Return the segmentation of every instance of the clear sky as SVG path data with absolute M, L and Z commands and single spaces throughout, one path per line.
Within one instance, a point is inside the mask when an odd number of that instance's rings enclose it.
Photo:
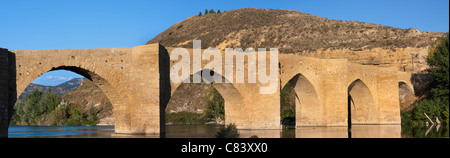
M 131 47 L 143 44 L 174 24 L 207 9 L 214 9 L 229 10 L 249 7 L 258 8 L 284 9 L 297 10 L 331 19 L 359 21 L 403 28 L 415 28 L 421 31 L 449 32 L 449 0 L 443 0 L 326 0 L 203 0 L 193 1 L 185 0 L 159 1 L 145 0 L 20 0 L 0 0 L 0 47 L 13 50 L 48 49 Z M 63 71 L 54 71 L 51 76 L 62 78 L 79 77 L 69 73 L 58 73 Z M 41 78 L 34 81 L 34 83 L 42 83 L 46 78 Z

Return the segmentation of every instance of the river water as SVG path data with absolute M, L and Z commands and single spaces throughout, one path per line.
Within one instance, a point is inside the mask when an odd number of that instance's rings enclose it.
M 240 136 L 242 138 L 248 138 L 252 136 L 256 136 L 260 138 L 449 138 L 449 131 L 448 126 L 414 127 L 403 127 L 399 125 L 353 125 L 350 131 L 347 127 L 301 127 L 296 129 L 294 126 L 285 126 L 280 130 L 239 130 Z M 158 135 L 136 135 L 118 134 L 114 133 L 114 126 L 10 126 L 8 136 L 11 138 L 82 138 L 158 138 L 162 137 L 169 138 L 214 138 L 216 132 L 223 126 L 215 125 L 166 125 L 166 134 L 162 136 Z

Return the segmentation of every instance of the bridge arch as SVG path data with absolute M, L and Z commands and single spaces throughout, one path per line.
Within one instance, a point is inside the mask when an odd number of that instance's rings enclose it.
M 361 79 L 355 79 L 348 87 L 348 126 L 351 126 L 353 124 L 377 124 L 379 118 L 378 109 L 373 95 L 371 91 L 367 85 Z
M 222 78 L 222 83 L 217 83 L 212 80 L 202 77 L 202 81 L 206 80 L 213 85 L 216 90 L 220 93 L 224 100 L 225 120 L 225 124 L 235 123 L 236 127 L 241 129 L 249 127 L 249 112 L 247 107 L 244 102 L 244 98 L 236 87 L 231 83 L 227 83 L 224 81 L 229 81 L 225 76 L 215 71 L 208 69 L 204 69 L 202 70 L 191 74 L 189 78 L 183 80 L 191 80 L 190 83 L 192 83 L 191 76 L 197 75 L 202 76 L 202 73 L 206 72 L 210 72 L 211 75 L 218 73 L 219 77 Z M 173 90 L 172 95 L 174 94 L 176 90 L 182 83 L 172 86 Z
M 323 114 L 324 110 L 320 100 L 319 96 L 315 87 L 307 77 L 300 73 L 298 73 L 293 77 L 289 81 L 295 93 L 295 104 L 296 122 L 296 126 L 320 126 L 324 125 L 324 118 Z
M 125 101 L 120 94 L 119 90 L 110 83 L 112 82 L 116 82 L 114 77 L 107 75 L 100 75 L 89 69 L 78 66 L 69 66 L 63 65 L 49 68 L 49 67 L 44 65 L 43 67 L 39 68 L 34 72 L 27 75 L 21 75 L 22 71 L 18 71 L 16 83 L 17 87 L 17 98 L 31 82 L 43 74 L 52 71 L 61 70 L 65 70 L 73 72 L 78 74 L 93 82 L 97 87 L 99 87 L 106 96 L 111 103 L 113 107 L 113 114 L 115 122 L 115 133 L 124 133 L 128 131 L 123 131 L 123 129 L 130 129 L 130 116 L 127 111 L 127 107 L 124 101 Z
M 398 83 L 398 86 L 400 109 L 403 109 L 409 107 L 414 101 L 415 100 L 414 91 L 413 87 L 405 81 L 400 80 Z

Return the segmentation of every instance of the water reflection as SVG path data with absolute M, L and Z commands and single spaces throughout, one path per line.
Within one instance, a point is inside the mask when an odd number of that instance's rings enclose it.
M 249 138 L 253 136 L 257 136 L 259 138 L 281 138 L 281 134 L 282 130 L 239 130 L 240 136 L 242 138 Z
M 94 126 L 96 127 L 88 126 L 10 126 L 8 130 L 8 137 L 12 138 L 17 137 L 40 137 L 45 138 L 52 137 L 50 138 L 59 137 L 86 137 L 90 138 L 95 137 L 99 138 L 100 137 L 106 137 L 104 138 L 110 137 L 111 133 L 114 133 L 114 126 Z
M 401 125 L 352 125 L 351 132 L 351 137 L 354 138 L 401 138 Z
M 298 127 L 296 130 L 296 138 L 401 138 L 401 125 L 353 125 L 349 131 L 347 127 Z
M 403 126 L 401 130 L 402 139 L 403 138 L 448 138 L 449 136 L 449 126 L 445 124 L 441 125 L 429 126 Z
M 295 134 L 296 138 L 348 138 L 348 128 L 346 127 L 297 127 Z
M 240 136 L 242 138 L 249 138 L 256 135 L 259 138 L 432 138 L 449 137 L 448 131 L 449 133 L 448 125 L 423 127 L 414 127 L 395 125 L 353 125 L 350 132 L 347 127 L 307 127 L 283 126 L 283 128 L 279 130 L 239 130 Z M 223 126 L 217 125 L 168 125 L 166 128 L 166 133 L 162 136 L 158 134 L 152 135 L 141 135 L 119 134 L 114 133 L 114 126 L 97 126 L 93 127 L 81 126 L 59 126 L 55 127 L 37 126 L 10 126 L 8 136 L 12 138 L 17 137 L 67 138 L 77 137 L 78 138 L 162 138 L 214 138 L 216 133 Z

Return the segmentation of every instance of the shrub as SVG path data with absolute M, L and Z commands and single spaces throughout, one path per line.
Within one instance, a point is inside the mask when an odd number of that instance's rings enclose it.
M 445 109 L 441 109 L 445 106 L 444 100 L 443 102 L 440 98 L 434 98 L 432 99 L 424 99 L 414 104 L 415 108 L 412 110 L 408 112 L 403 112 L 401 115 L 401 119 L 403 124 L 407 124 L 420 125 L 424 124 L 425 122 L 429 122 L 428 118 L 426 117 L 424 113 L 426 113 L 434 123 L 436 118 L 437 118 L 442 121 L 444 121 L 448 120 L 448 116 L 445 116 Z
M 182 24 L 178 26 L 177 29 L 177 30 L 182 28 L 184 26 Z
M 189 112 L 181 111 L 183 112 L 171 113 L 167 113 L 165 118 L 167 123 L 180 124 L 204 124 L 207 122 L 207 118 L 202 114 L 200 114 Z
M 235 125 L 236 124 L 229 124 L 224 127 L 220 128 L 216 135 L 216 138 L 239 138 L 239 134 L 240 135 Z
M 426 113 L 434 122 L 436 117 L 442 120 L 441 113 L 441 109 L 438 107 L 443 105 L 442 101 L 438 98 L 434 98 L 436 99 L 425 99 L 416 104 L 416 107 L 413 111 L 413 118 L 414 120 L 418 120 L 423 122 L 427 122 L 428 120 L 425 115 L 424 113 Z
M 444 117 L 443 116 L 443 120 L 448 126 L 449 120 L 449 107 L 447 106 L 446 108 L 442 113 Z
M 88 110 L 87 108 L 86 115 L 87 115 L 86 120 L 84 124 L 87 125 L 95 126 L 99 121 L 99 117 L 98 119 L 97 115 L 99 111 L 93 104 L 92 101 L 89 105 Z
M 68 114 L 66 110 L 67 109 L 60 108 L 55 109 L 50 115 L 50 119 L 51 123 L 52 126 L 56 126 L 63 125 L 64 120 L 67 118 L 68 118 Z
M 449 85 L 449 32 L 445 38 L 437 40 L 430 50 L 426 60 L 427 64 L 431 67 L 427 70 L 434 79 L 435 77 L 436 85 L 437 86 L 432 87 L 432 90 L 433 96 L 442 98 L 447 101 L 447 105 L 448 107 Z
M 215 121 L 218 119 L 225 120 L 224 100 L 223 98 L 217 90 L 211 85 L 209 88 L 209 92 L 205 99 L 206 99 L 207 107 L 204 112 L 207 118 L 211 121 Z
M 280 94 L 280 116 L 282 119 L 287 118 L 295 118 L 295 107 L 294 103 L 295 99 L 295 93 L 290 83 L 287 83 L 281 91 Z
M 71 118 L 67 119 L 67 124 L 65 125 L 70 126 L 79 126 L 83 125 L 83 119 L 82 114 L 78 108 L 74 108 L 71 110 L 70 117 Z
M 17 101 L 14 106 L 14 112 L 10 125 L 35 125 L 48 124 L 46 117 L 56 108 L 59 103 L 61 99 L 58 95 L 54 94 L 49 88 L 48 92 L 41 92 L 37 90 L 33 91 L 32 93 L 28 95 L 22 100 Z

